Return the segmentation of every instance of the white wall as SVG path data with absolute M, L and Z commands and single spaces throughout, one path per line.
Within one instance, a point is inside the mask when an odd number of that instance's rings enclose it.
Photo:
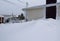
M 58 6 L 57 10 L 58 8 L 58 13 L 57 16 L 59 20 L 60 18 L 60 6 Z
M 27 10 L 27 14 L 28 20 L 35 20 L 41 18 L 45 17 L 44 16 L 44 8 L 41 8 L 37 9 L 33 9 Z

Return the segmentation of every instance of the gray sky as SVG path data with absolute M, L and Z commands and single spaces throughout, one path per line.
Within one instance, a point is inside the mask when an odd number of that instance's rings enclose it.
M 18 1 L 20 0 L 6 0 L 8 1 L 4 0 L 0 0 L 0 14 L 12 14 L 12 13 L 16 15 L 21 14 L 22 11 L 20 10 L 25 7 L 26 7 L 25 1 L 26 2 L 30 3 L 29 4 L 29 6 L 33 6 L 45 4 L 45 1 L 47 0 L 24 0 Z M 60 0 L 57 1 L 60 2 Z M 24 2 L 20 2 L 22 1 L 23 1 Z

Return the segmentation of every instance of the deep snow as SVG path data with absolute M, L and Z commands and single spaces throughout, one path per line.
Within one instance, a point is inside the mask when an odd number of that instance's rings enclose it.
M 0 41 L 60 41 L 60 20 L 48 19 L 47 20 L 45 19 L 39 20 L 41 19 L 29 22 L 20 23 L 16 23 L 12 24 L 14 23 L 6 24 L 1 24 L 0 27 Z

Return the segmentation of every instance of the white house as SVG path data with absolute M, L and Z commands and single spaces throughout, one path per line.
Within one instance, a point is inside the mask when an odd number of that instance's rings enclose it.
M 16 15 L 12 15 L 4 14 L 0 14 L 0 25 L 1 23 L 5 23 L 5 22 L 8 18 L 12 18 L 13 16 L 16 17 Z M 11 22 L 11 19 L 10 20 Z
M 43 18 L 46 19 L 47 18 L 46 11 L 46 7 L 50 7 L 53 6 L 51 7 L 56 6 L 56 12 L 55 10 L 56 16 L 55 15 L 56 19 L 59 19 L 60 15 L 60 3 L 54 3 L 52 4 L 42 5 L 31 7 L 24 8 L 22 9 L 26 14 L 26 18 L 28 18 L 28 20 L 34 20 Z M 51 19 L 54 15 L 53 16 L 53 11 L 52 10 L 50 11 L 52 14 L 51 13 L 52 17 L 50 16 Z M 47 9 L 47 11 L 48 11 L 48 10 Z M 49 13 L 48 12 L 48 14 L 49 14 Z

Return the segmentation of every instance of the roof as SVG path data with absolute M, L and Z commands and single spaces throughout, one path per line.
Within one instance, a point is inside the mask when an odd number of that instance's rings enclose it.
M 32 9 L 43 8 L 44 8 L 45 5 L 39 5 L 41 6 L 36 6 L 24 8 L 21 10 L 27 10 Z
M 0 15 L 0 17 L 5 17 L 2 15 Z
M 60 1 L 59 3 L 49 4 L 45 5 L 47 4 L 36 6 L 24 8 L 21 10 L 25 10 L 36 9 L 47 7 L 58 5 L 60 5 Z

